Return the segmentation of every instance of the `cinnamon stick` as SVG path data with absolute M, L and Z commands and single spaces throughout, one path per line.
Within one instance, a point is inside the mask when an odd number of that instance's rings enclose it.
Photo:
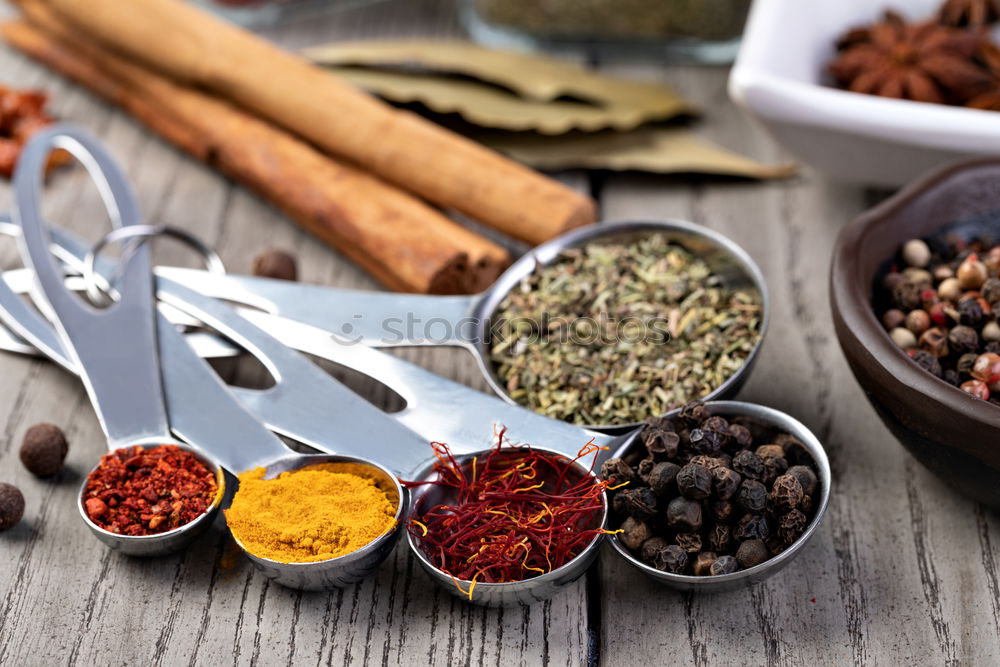
M 77 31 L 182 83 L 208 89 L 304 137 L 328 153 L 342 157 L 445 208 L 451 208 L 532 244 L 542 242 L 568 229 L 595 221 L 594 201 L 565 186 L 409 112 L 397 110 L 365 94 L 324 71 L 254 35 L 179 0 L 39 0 Z
M 43 7 L 25 3 L 25 11 L 38 28 L 19 21 L 0 26 L 0 34 L 15 47 L 118 104 L 167 140 L 260 193 L 293 219 L 353 259 L 386 286 L 401 291 L 451 293 L 477 292 L 491 283 L 510 260 L 506 250 L 455 223 L 417 199 L 369 175 L 336 162 L 291 135 L 210 96 L 176 84 L 122 60 L 100 48 L 78 40 Z

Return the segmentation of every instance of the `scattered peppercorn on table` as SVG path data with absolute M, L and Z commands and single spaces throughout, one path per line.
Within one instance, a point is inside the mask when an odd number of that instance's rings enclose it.
M 561 178 L 577 190 L 597 193 L 604 219 L 687 218 L 724 233 L 747 250 L 765 272 L 773 308 L 769 335 L 740 398 L 784 410 L 811 427 L 827 449 L 835 476 L 831 503 L 819 533 L 787 568 L 765 582 L 722 593 L 690 596 L 653 583 L 605 546 L 597 565 L 559 596 L 535 606 L 497 610 L 472 606 L 440 589 L 422 571 L 403 541 L 378 573 L 355 587 L 331 593 L 302 593 L 271 584 L 231 546 L 222 518 L 184 553 L 150 560 L 127 559 L 108 550 L 84 529 L 74 509 L 84 476 L 105 442 L 79 381 L 47 362 L 0 354 L 0 424 L 7 435 L 0 450 L 0 482 L 15 484 L 24 495 L 23 520 L 0 536 L 0 665 L 76 661 L 82 664 L 467 664 L 838 664 L 868 662 L 995 664 L 1000 658 L 1000 517 L 953 492 L 906 454 L 882 425 L 851 377 L 831 329 L 826 282 L 829 253 L 840 227 L 883 195 L 830 184 L 808 171 L 799 180 L 760 184 L 569 173 Z M 346 259 L 288 222 L 255 196 L 169 146 L 117 109 L 3 46 L 0 67 L 5 85 L 47 88 L 55 116 L 88 127 L 123 161 L 151 220 L 184 227 L 216 247 L 233 272 L 250 273 L 254 256 L 269 246 L 291 249 L 304 282 L 371 289 L 378 286 Z M 290 48 L 347 38 L 450 35 L 458 33 L 449 3 L 395 0 L 322 20 L 286 25 L 267 34 Z M 728 70 L 608 64 L 607 71 L 669 82 L 709 109 L 702 132 L 761 159 L 783 160 L 773 142 L 724 99 Z M 27 428 L 42 421 L 59 424 L 71 443 L 64 468 L 54 479 L 39 480 L 21 464 L 18 449 Z M 103 216 L 101 205 L 82 178 L 53 178 L 50 213 L 58 223 L 89 237 L 93 219 Z M 461 350 L 418 348 L 398 353 L 433 370 L 488 392 L 485 382 Z M 221 369 L 241 386 L 265 386 L 267 373 L 242 360 Z M 187 250 L 166 245 L 156 248 L 162 262 L 192 265 Z M 316 537 L 292 534 L 270 548 L 316 549 Z M 20 499 L 0 485 L 0 506 L 18 510 Z M 384 406 L 396 399 L 365 385 L 355 386 Z M 252 534 L 255 520 L 252 503 L 241 517 Z M 12 244 L 2 246 L 6 269 L 17 255 Z M 2 208 L 10 203 L 9 183 L 0 181 Z

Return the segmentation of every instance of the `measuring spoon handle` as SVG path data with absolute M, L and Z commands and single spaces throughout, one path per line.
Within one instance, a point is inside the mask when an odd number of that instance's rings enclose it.
M 274 430 L 325 452 L 372 460 L 405 477 L 411 477 L 423 470 L 430 458 L 429 443 L 336 380 L 300 353 L 288 347 L 241 316 L 228 305 L 165 279 L 159 279 L 159 295 L 162 300 L 197 318 L 258 358 L 275 379 L 275 387 L 262 390 L 234 389 L 242 403 Z
M 14 177 L 14 202 L 12 218 L 21 228 L 20 245 L 25 264 L 34 270 L 39 289 L 36 296 L 57 315 L 56 325 L 68 356 L 79 370 L 112 449 L 140 440 L 170 436 L 158 361 L 152 275 L 148 249 L 138 248 L 130 257 L 123 272 L 119 301 L 104 309 L 96 309 L 65 288 L 63 271 L 51 253 L 52 238 L 41 214 L 41 201 L 45 169 L 51 152 L 57 149 L 66 150 L 84 166 L 97 188 L 114 225 L 135 224 L 141 221 L 138 205 L 122 171 L 107 152 L 84 131 L 65 126 L 56 126 L 37 134 L 29 141 L 20 157 Z
M 256 311 L 244 310 L 240 314 L 291 347 L 352 369 L 375 379 L 401 395 L 408 406 L 392 416 L 425 439 L 447 442 L 454 453 L 465 454 L 480 451 L 496 444 L 495 428 L 508 427 L 508 435 L 513 442 L 526 442 L 573 457 L 590 441 L 611 451 L 634 433 L 616 437 L 543 416 L 443 377 L 399 358 L 361 345 L 350 345 L 336 340 L 325 331 L 302 323 Z
M 237 474 L 259 467 L 265 467 L 284 457 L 296 455 L 279 438 L 272 433 L 242 404 L 208 364 L 198 356 L 184 338 L 163 315 L 159 315 L 158 332 L 160 354 L 163 361 L 163 375 L 167 406 L 171 417 L 171 426 L 178 437 L 205 451 L 232 473 Z
M 473 345 L 478 337 L 475 309 L 482 299 L 482 295 L 441 296 L 342 289 L 257 277 L 215 274 L 200 270 L 158 266 L 156 274 L 205 295 L 256 308 L 327 330 L 348 341 L 379 347 L 412 346 Z

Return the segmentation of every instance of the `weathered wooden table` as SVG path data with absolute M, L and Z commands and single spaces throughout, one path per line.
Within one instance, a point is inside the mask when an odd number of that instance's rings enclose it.
M 830 508 L 821 531 L 795 562 L 771 581 L 720 596 L 684 595 L 653 585 L 605 548 L 598 565 L 560 597 L 535 607 L 491 611 L 468 605 L 433 586 L 402 545 L 373 579 L 335 593 L 297 593 L 268 583 L 247 564 L 221 566 L 227 543 L 222 522 L 183 555 L 135 561 L 110 552 L 90 536 L 75 511 L 77 487 L 106 442 L 78 380 L 40 360 L 0 355 L 0 479 L 20 486 L 29 504 L 23 524 L 0 536 L 0 664 L 225 664 L 593 664 L 943 664 L 1000 664 L 1000 519 L 943 485 L 902 450 L 872 412 L 842 359 L 830 322 L 826 287 L 830 250 L 840 227 L 876 198 L 858 189 L 834 185 L 807 169 L 795 180 L 766 184 L 622 175 L 563 177 L 599 197 L 605 220 L 682 218 L 722 231 L 749 251 L 768 277 L 774 318 L 760 361 L 740 398 L 784 409 L 811 427 L 828 448 L 835 478 Z M 0 77 L 3 83 L 50 89 L 56 114 L 96 133 L 126 165 L 150 220 L 184 226 L 215 246 L 233 271 L 246 272 L 255 253 L 274 244 L 297 252 L 305 282 L 376 288 L 360 270 L 296 227 L 253 195 L 186 157 L 92 95 L 2 47 Z M 283 26 L 268 35 L 291 48 L 334 39 L 376 36 L 452 36 L 458 33 L 449 2 L 399 0 L 323 20 Z M 671 84 L 706 107 L 705 134 L 762 159 L 783 158 L 775 144 L 726 98 L 726 69 L 605 65 L 607 70 Z M 42 420 L 62 425 L 72 441 L 67 470 L 55 481 L 38 481 L 22 468 L 16 453 L 25 429 Z M 48 206 L 51 218 L 93 239 L 105 223 L 94 193 L 78 173 L 55 178 Z M 421 349 L 400 352 L 405 357 L 486 391 L 472 360 L 462 351 Z M 264 373 L 247 363 L 234 370 L 237 383 L 259 385 Z M 156 251 L 163 262 L 191 263 L 185 250 L 167 245 Z M 0 250 L 4 268 L 16 264 L 15 247 L 7 242 Z M 379 403 L 386 392 L 354 384 Z M 2 184 L 0 206 L 9 206 L 9 188 Z

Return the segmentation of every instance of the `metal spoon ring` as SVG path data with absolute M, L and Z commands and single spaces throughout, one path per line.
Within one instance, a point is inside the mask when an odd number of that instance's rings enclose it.
M 183 229 L 167 225 L 129 225 L 111 230 L 95 243 L 88 251 L 84 259 L 82 276 L 88 298 L 97 305 L 105 305 L 112 300 L 108 290 L 101 285 L 95 270 L 96 258 L 108 244 L 130 239 L 140 239 L 140 244 L 153 237 L 168 236 L 184 243 L 201 255 L 209 272 L 216 274 L 226 274 L 226 269 L 221 258 L 215 251 L 196 236 Z M 108 278 L 107 285 L 113 285 L 117 277 L 117 273 Z M 126 253 L 135 248 L 138 244 L 129 244 L 126 248 Z M 127 260 L 127 254 L 119 263 L 119 267 Z

